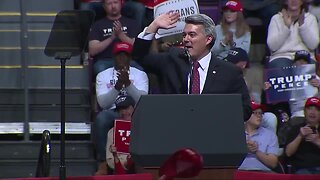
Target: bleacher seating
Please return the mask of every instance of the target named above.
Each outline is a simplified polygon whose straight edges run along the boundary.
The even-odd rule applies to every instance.
[[[74,9],[74,0],[30,0],[26,1],[16,0],[1,0],[0,11],[0,35],[2,39],[0,42],[0,54],[1,58],[0,65],[1,74],[0,79],[0,112],[1,116],[0,121],[0,178],[34,177],[36,170],[36,166],[40,148],[40,143],[39,138],[43,130],[47,129],[51,131],[53,143],[52,144],[52,170],[50,175],[55,176],[59,175],[59,150],[60,144],[58,140],[60,132],[60,123],[61,119],[60,112],[60,103],[61,73],[60,62],[51,57],[47,57],[44,53],[44,51],[56,14],[62,10],[70,10]],[[87,66],[83,65],[79,57],[73,57],[66,65],[66,123],[66,141],[66,157],[68,169],[66,175],[91,175],[95,170],[95,163],[92,143],[90,140],[91,127],[90,110],[90,104]]]

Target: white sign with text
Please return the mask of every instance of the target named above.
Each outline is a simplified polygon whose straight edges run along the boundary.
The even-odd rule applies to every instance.
[[[154,16],[155,18],[162,14],[172,11],[174,11],[179,12],[180,16],[179,20],[174,28],[166,29],[159,29],[155,36],[156,39],[166,36],[182,33],[185,25],[185,18],[191,15],[195,14],[199,14],[199,10],[197,0],[169,0],[164,2],[157,5],[154,9]]]

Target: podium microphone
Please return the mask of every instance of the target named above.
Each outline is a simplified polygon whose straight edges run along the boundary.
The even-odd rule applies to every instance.
[[[184,47],[184,53],[187,58],[189,62],[190,70],[190,76],[189,81],[190,79],[189,84],[189,91],[188,91],[190,95],[192,92],[192,84],[193,76],[192,69],[193,63],[189,52],[187,48],[188,47]]]
[[[192,65],[192,62],[190,54],[187,48],[188,47],[184,47],[184,54],[185,56],[188,60],[191,65]]]

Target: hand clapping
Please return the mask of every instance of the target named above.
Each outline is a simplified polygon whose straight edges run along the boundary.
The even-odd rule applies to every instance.
[[[305,15],[305,11],[304,8],[299,16],[298,21],[300,27],[303,23],[304,25]]]
[[[113,22],[113,31],[114,29],[113,33],[114,32],[116,36],[120,36],[118,35],[122,33],[122,25],[119,20],[117,20]]]
[[[292,23],[292,19],[291,15],[289,15],[286,9],[282,9],[282,11],[281,11],[285,25],[289,28]]]
[[[306,126],[300,128],[300,135],[304,138],[309,135],[313,133],[313,130],[309,127],[311,126],[306,125]]]
[[[117,77],[118,79],[115,86],[115,89],[120,90],[124,87],[128,87],[131,83],[130,79],[129,78],[129,74],[127,69],[121,69],[117,71]]]
[[[247,146],[248,150],[250,153],[255,154],[258,150],[258,145],[255,141],[247,140]]]
[[[309,79],[310,84],[315,87],[318,87],[316,88],[320,87],[320,83],[318,79],[314,78],[310,80]]]

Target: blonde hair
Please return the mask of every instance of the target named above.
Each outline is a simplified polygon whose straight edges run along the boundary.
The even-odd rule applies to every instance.
[[[250,27],[249,26],[245,20],[243,13],[239,11],[238,13],[237,11],[236,26],[236,30],[235,34],[237,38],[238,38],[245,34],[246,33],[251,31]],[[221,25],[223,34],[226,35],[229,30],[230,25],[226,22],[225,16],[224,15],[222,16]]]

